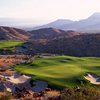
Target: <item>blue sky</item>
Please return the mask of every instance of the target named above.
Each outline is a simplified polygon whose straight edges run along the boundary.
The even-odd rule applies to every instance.
[[[77,20],[86,18],[95,12],[100,12],[100,0],[0,0],[0,18],[13,18],[32,19],[37,20],[42,22],[43,21],[47,22],[48,21],[59,19],[68,19]]]

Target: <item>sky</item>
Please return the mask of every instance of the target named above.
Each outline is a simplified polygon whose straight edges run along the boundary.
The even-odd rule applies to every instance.
[[[77,20],[84,19],[88,17],[94,13],[96,12],[100,12],[100,0],[0,0],[0,18],[8,18],[25,19],[31,19],[29,20],[33,19],[34,21],[34,23],[40,23],[47,22],[59,19],[66,19]]]

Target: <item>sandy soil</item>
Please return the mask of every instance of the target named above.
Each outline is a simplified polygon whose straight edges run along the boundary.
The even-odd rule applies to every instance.
[[[10,66],[16,65],[17,64],[24,63],[26,60],[28,56],[24,55],[0,55],[0,68],[6,68]]]
[[[46,92],[45,96],[48,97],[56,97],[60,96],[60,92],[55,90],[51,90],[51,91]]]

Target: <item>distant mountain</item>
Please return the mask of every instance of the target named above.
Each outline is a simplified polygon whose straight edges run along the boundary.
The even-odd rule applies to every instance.
[[[29,36],[28,32],[26,32],[23,30],[15,28],[9,27],[0,26],[0,40],[26,40],[30,37]]]
[[[72,30],[78,30],[82,31],[80,30],[85,31],[81,29],[87,27],[88,27],[92,25],[96,25],[96,24],[100,23],[100,13],[95,13],[88,18],[83,20],[77,21],[71,24],[69,24],[63,25],[59,27],[60,29],[69,30],[69,29]]]
[[[63,25],[69,24],[74,22],[72,20],[60,19],[58,20],[57,20],[53,22],[40,26],[35,27],[33,28],[34,30],[44,28],[51,28],[49,27],[53,28],[57,28]]]
[[[100,13],[95,13],[86,19],[81,20],[77,21],[65,20],[57,20],[48,24],[33,28],[33,30],[36,29],[44,28],[48,28],[53,27],[51,28],[56,28],[64,30],[72,30],[82,32],[100,32]]]
[[[60,29],[54,28],[44,28],[42,29],[41,29],[30,31],[29,32],[31,36],[30,37],[31,40],[52,40],[58,38],[62,38],[67,37],[65,38],[70,37],[71,37],[75,35],[79,35],[81,33],[73,31],[72,30],[66,31]]]
[[[78,30],[78,31],[91,33],[98,33],[99,32],[100,34],[100,23],[96,24],[83,27],[79,29]]]

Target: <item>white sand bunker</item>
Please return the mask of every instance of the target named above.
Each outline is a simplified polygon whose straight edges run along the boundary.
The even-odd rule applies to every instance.
[[[13,73],[15,74],[12,76],[6,76],[7,81],[8,81],[14,84],[19,84],[24,83],[28,80],[32,78],[30,77],[25,75],[21,75],[17,73]]]
[[[98,76],[92,73],[87,73],[84,75],[85,79],[86,79],[90,81],[90,83],[98,85],[100,85],[100,76]]]
[[[48,86],[47,82],[38,80],[34,82],[35,86],[31,89],[35,92],[40,92],[45,90]]]
[[[47,82],[38,80],[31,83],[35,86],[31,86],[30,80],[31,82],[31,77],[30,76],[22,75],[21,74],[16,72],[16,74],[15,72],[13,76],[5,76],[1,75],[1,77],[7,79],[5,80],[11,84],[14,84],[9,86],[8,85],[7,83],[5,86],[7,89],[11,89],[6,91],[10,91],[10,92],[16,89],[15,88],[15,87],[22,88],[26,87],[27,88],[35,92],[40,92],[45,90],[48,86]]]

